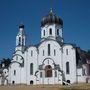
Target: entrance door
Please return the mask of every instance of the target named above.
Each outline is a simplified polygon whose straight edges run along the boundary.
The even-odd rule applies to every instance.
[[[51,65],[47,65],[45,68],[45,80],[46,84],[52,84],[53,82],[52,81],[53,77],[53,73]]]
[[[45,77],[52,77],[52,67],[49,65],[48,64],[45,68]]]

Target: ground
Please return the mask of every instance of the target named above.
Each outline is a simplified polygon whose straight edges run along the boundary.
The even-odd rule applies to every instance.
[[[0,90],[90,90],[90,84],[75,84],[73,85],[68,85],[64,86],[58,85],[42,85],[34,86],[20,85],[12,85],[4,86],[0,86]]]

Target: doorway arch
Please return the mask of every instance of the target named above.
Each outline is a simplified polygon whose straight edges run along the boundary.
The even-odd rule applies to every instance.
[[[15,81],[12,81],[13,86],[15,83]]]
[[[31,84],[33,85],[33,80],[31,80],[30,83]]]
[[[46,67],[45,65],[45,77],[52,77],[52,69],[51,65],[47,65]]]

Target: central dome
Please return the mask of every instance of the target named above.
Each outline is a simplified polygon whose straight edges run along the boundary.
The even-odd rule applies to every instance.
[[[47,24],[55,24],[53,23],[63,25],[63,22],[61,18],[57,16],[53,13],[52,9],[51,9],[48,15],[44,17],[43,18],[41,22],[41,27],[45,26]]]

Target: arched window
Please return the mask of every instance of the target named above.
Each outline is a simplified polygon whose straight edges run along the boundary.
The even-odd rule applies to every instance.
[[[57,71],[55,71],[55,77],[57,77]]]
[[[48,56],[50,56],[50,44],[48,44]]]
[[[66,49],[66,55],[68,55],[68,49]]]
[[[31,58],[33,55],[33,51],[31,49]]]
[[[56,50],[54,48],[54,56],[56,56]]]
[[[45,30],[43,30],[43,36],[45,36]]]
[[[52,67],[49,65],[48,64],[45,68],[45,77],[52,77]]]
[[[70,73],[69,62],[66,62],[66,74],[69,74]]]
[[[40,76],[42,79],[42,72],[40,72]]]
[[[19,42],[21,42],[21,37],[19,37]]]
[[[14,75],[16,75],[16,70],[14,70]]]
[[[19,41],[18,45],[22,44],[21,43],[21,37],[19,37]]]
[[[16,56],[16,60],[18,60],[18,56]]]
[[[52,35],[52,29],[50,27],[49,31],[49,34]]]
[[[44,49],[43,51],[43,57],[44,55]]]
[[[33,63],[31,63],[30,66],[30,75],[33,75]]]
[[[82,73],[83,76],[87,74],[85,74],[85,68],[84,70],[83,68]]]
[[[59,35],[59,29],[57,29],[57,35]]]
[[[22,40],[22,45],[24,45],[24,37]]]

